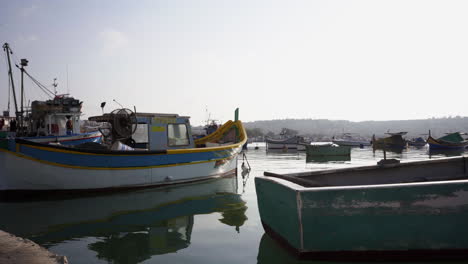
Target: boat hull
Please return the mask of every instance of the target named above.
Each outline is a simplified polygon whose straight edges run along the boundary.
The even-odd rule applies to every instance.
[[[210,179],[236,173],[237,159],[237,155],[222,161],[222,165],[218,160],[209,161],[198,163],[188,163],[183,165],[150,167],[146,168],[120,168],[115,169],[95,168],[75,168],[50,164],[20,156],[11,153],[0,151],[0,163],[2,167],[0,174],[0,191],[51,191],[66,190],[70,191],[91,190],[104,190],[137,188],[185,183]]]
[[[363,185],[323,187],[307,187],[282,179],[267,177],[256,177],[255,181],[260,215],[267,233],[303,258],[321,259],[400,260],[409,259],[466,258],[468,251],[468,229],[465,223],[468,219],[468,180],[416,182],[400,184]],[[468,163],[461,157],[439,163],[419,163],[408,168],[408,172],[435,177],[435,172],[453,173],[462,178],[467,176],[464,167]],[[393,173],[397,178],[406,165],[398,165],[396,169],[382,168],[389,176]],[[377,174],[369,172],[365,179],[371,181]],[[357,171],[353,177],[361,177],[366,171]],[[328,175],[317,173],[317,177],[330,179]]]
[[[351,152],[351,148],[347,146],[328,146],[312,145],[308,145],[307,144],[306,149],[307,156],[350,156]]]

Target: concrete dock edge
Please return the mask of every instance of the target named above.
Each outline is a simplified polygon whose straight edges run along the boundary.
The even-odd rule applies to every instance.
[[[68,262],[67,258],[53,253],[30,240],[21,238],[0,230],[0,263],[5,264],[27,263],[30,264],[67,264]]]

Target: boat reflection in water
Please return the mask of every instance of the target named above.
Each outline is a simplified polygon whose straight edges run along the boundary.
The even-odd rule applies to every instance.
[[[113,263],[134,263],[144,261],[152,256],[174,252],[189,247],[194,223],[194,215],[207,214],[217,212],[221,213],[220,223],[235,227],[237,231],[247,219],[244,213],[247,209],[246,204],[237,193],[237,177],[231,177],[212,180],[201,183],[172,187],[142,190],[103,196],[30,202],[0,202],[0,208],[2,215],[0,222],[0,229],[28,238],[45,247],[50,247],[69,240],[92,237],[97,238],[87,245],[89,249],[95,251],[99,259],[104,259]]]
[[[308,262],[300,260],[291,253],[286,250],[286,248],[280,245],[268,235],[265,232],[262,237],[260,242],[259,247],[257,258],[257,264],[281,264],[286,263],[291,264],[308,263]],[[313,263],[321,263],[316,261]]]

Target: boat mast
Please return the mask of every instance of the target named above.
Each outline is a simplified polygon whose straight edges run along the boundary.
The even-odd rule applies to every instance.
[[[21,67],[20,66],[21,74],[21,107],[19,125],[21,133],[25,132],[23,131],[24,127],[23,128],[24,114],[24,110],[23,106],[24,98],[24,71],[25,73],[24,67],[27,66],[28,62],[28,60],[26,59],[21,59],[20,63]]]
[[[8,43],[4,43],[3,48],[6,53],[7,57],[8,63],[9,68],[8,73],[10,80],[11,83],[14,100],[15,106],[15,115],[18,115],[18,109],[16,97],[15,89],[12,72],[10,56],[10,53],[12,53]]]

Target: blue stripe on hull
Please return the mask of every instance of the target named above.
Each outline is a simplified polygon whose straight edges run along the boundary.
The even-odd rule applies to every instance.
[[[93,137],[91,138],[85,138],[76,140],[64,141],[60,142],[60,144],[69,146],[72,145],[77,145],[85,143],[93,142],[97,143],[101,143],[101,141],[102,137]]]
[[[430,150],[431,149],[444,149],[457,150],[461,150],[465,149],[466,146],[448,146],[436,144],[433,144],[429,143]]]
[[[223,150],[191,153],[169,154],[115,155],[95,155],[48,151],[23,145],[20,145],[20,153],[36,159],[64,165],[84,167],[105,168],[146,167],[168,165],[185,163],[198,162],[227,158],[232,156],[232,150]]]

